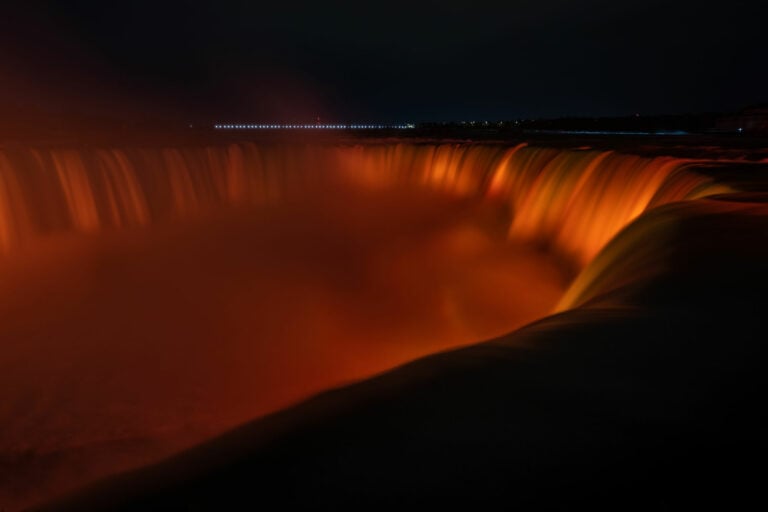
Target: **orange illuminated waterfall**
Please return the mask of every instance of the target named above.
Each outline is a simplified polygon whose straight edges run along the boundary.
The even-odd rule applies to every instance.
[[[647,157],[607,151],[557,149],[522,145],[398,143],[371,142],[364,144],[234,144],[215,146],[95,148],[0,146],[0,507],[23,508],[114,472],[151,463],[262,415],[281,409],[326,389],[364,379],[422,356],[502,335],[555,311],[577,305],[606,289],[600,270],[618,268],[612,258],[637,253],[638,240],[611,248],[610,242],[660,206],[725,190],[695,169],[696,162],[663,156]]]
[[[564,150],[519,146],[407,144],[315,147],[263,146],[245,143],[223,147],[140,149],[0,149],[0,248],[7,253],[28,238],[63,231],[95,232],[100,230],[135,226],[199,215],[222,207],[275,202],[300,190],[307,192],[317,182],[344,181],[365,187],[426,187],[457,197],[480,198],[505,202],[510,210],[509,236],[513,239],[537,241],[574,258],[581,266],[590,260],[619,230],[650,207],[712,193],[708,180],[685,169],[689,162],[672,157],[644,157],[605,151]]]

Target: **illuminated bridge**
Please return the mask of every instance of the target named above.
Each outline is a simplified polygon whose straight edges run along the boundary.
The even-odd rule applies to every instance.
[[[311,129],[334,130],[370,130],[393,129],[402,130],[415,128],[415,124],[401,124],[391,125],[369,124],[215,124],[214,129],[243,129],[270,130],[281,129],[298,130]]]

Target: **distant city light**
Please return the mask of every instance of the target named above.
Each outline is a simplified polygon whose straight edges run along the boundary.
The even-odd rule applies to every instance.
[[[229,130],[234,129],[241,130],[245,129],[252,130],[300,129],[327,130],[359,130],[363,129],[370,130],[395,129],[397,130],[414,129],[415,124],[407,123],[409,124],[382,125],[342,124],[327,125],[323,124],[306,125],[282,124],[267,125],[257,124],[236,125],[230,124],[215,124],[214,129],[224,129]]]
[[[689,135],[689,132],[681,130],[669,130],[647,131],[628,131],[622,130],[618,131],[604,130],[567,130],[545,129],[534,129],[532,130],[525,130],[526,133],[543,134],[570,135],[605,135],[614,136],[618,135],[623,136],[680,136]]]

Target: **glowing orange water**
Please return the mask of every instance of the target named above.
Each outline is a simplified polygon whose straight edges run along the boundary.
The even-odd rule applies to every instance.
[[[32,149],[0,150],[0,247],[8,252],[31,236],[66,230],[87,232],[193,216],[228,205],[276,203],[282,197],[335,180],[369,188],[420,187],[438,190],[456,197],[499,199],[509,205],[512,215],[509,231],[510,238],[544,242],[585,264],[623,227],[649,207],[712,193],[707,179],[685,170],[686,161],[669,157],[640,157],[604,151],[568,151],[520,146],[377,144],[361,146],[265,147],[244,143],[226,147],[92,150]]]
[[[377,144],[354,146],[304,146],[237,144],[225,147],[118,149],[17,148],[0,150],[0,344],[0,482],[0,497],[20,503],[80,484],[99,475],[153,460],[326,388],[369,376],[425,354],[501,334],[551,312],[575,271],[588,263],[617,232],[650,207],[715,192],[708,179],[686,170],[686,161],[663,157],[647,158],[606,152],[475,145]],[[56,470],[57,461],[82,464],[77,472]]]

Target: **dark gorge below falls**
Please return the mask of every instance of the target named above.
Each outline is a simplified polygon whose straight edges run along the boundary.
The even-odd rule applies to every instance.
[[[0,510],[200,510],[262,507],[347,508],[473,506],[502,509],[683,509],[764,502],[765,423],[762,417],[768,246],[766,150],[730,148],[728,144],[635,146],[609,138],[585,145],[542,140],[512,143],[347,138],[339,141],[221,140],[215,143],[140,144],[13,143],[0,148]]]

